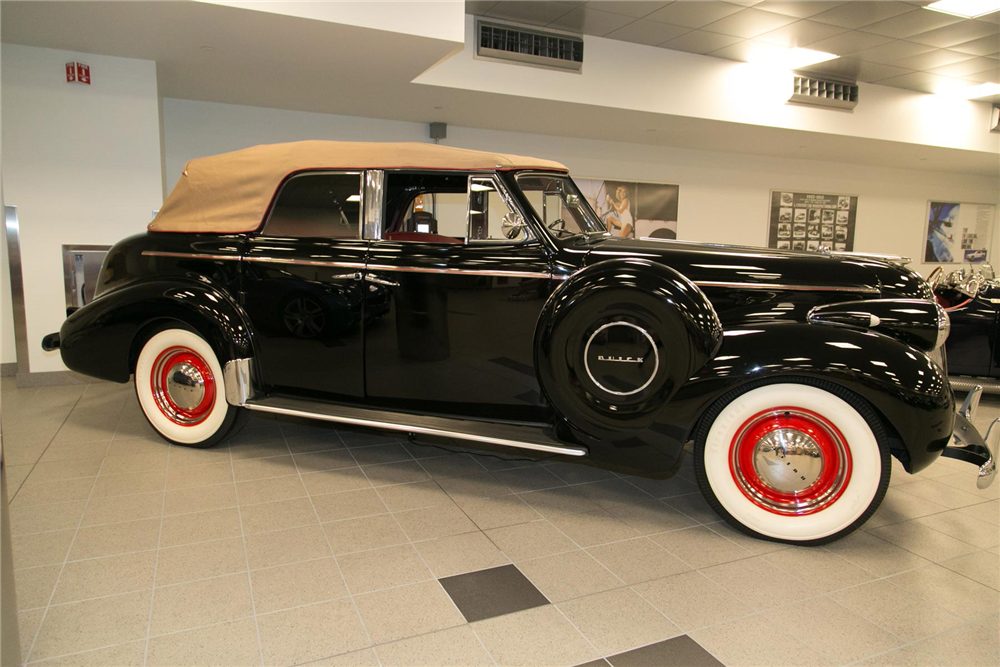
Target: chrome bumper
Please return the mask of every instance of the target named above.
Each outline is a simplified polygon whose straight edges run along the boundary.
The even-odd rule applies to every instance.
[[[978,489],[985,489],[992,483],[996,475],[996,463],[993,452],[996,448],[995,442],[991,447],[991,435],[994,441],[1000,434],[1000,418],[995,419],[988,429],[984,438],[972,423],[983,390],[982,386],[977,385],[969,393],[956,415],[952,441],[942,452],[942,456],[958,459],[979,466],[977,485]]]

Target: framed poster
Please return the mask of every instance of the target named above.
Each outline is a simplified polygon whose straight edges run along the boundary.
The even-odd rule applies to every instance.
[[[677,239],[677,224],[679,185],[583,178],[574,180],[584,196],[612,234],[626,238],[652,238]]]
[[[976,263],[986,261],[996,214],[995,205],[958,202],[932,201],[928,201],[925,229],[925,263]]]
[[[837,251],[853,251],[858,202],[858,196],[795,192],[784,190],[771,190],[770,213],[767,247],[781,249],[816,251],[822,246]]]

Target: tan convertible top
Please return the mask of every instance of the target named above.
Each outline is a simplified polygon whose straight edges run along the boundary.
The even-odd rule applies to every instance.
[[[239,233],[253,231],[259,226],[278,187],[289,174],[304,170],[327,169],[375,169],[406,168],[452,170],[506,170],[523,168],[566,171],[566,167],[556,162],[526,157],[468,150],[431,144],[343,142],[317,140],[258,146],[223,154],[191,160],[186,165],[181,177],[147,229],[159,232],[219,233]]]

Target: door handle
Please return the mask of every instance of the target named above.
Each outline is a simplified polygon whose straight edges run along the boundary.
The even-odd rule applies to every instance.
[[[354,280],[358,281],[362,279],[362,275],[361,272],[356,272],[352,273],[349,273],[333,275],[329,278],[332,280]]]
[[[399,283],[397,282],[371,275],[368,275],[367,280],[374,283],[390,287],[399,287]]]

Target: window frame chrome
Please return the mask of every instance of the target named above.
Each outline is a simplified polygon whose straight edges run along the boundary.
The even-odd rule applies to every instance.
[[[383,239],[384,212],[385,202],[385,170],[377,169],[371,169],[363,171],[363,194],[362,198],[363,222],[361,232],[361,240],[375,241]]]
[[[467,183],[467,214],[466,229],[467,233],[465,245],[495,245],[512,246],[527,245],[533,243],[541,244],[538,233],[528,222],[528,218],[516,200],[507,189],[506,183],[497,176],[496,172],[486,172],[482,175],[470,174]],[[525,223],[526,239],[472,239],[470,235],[471,231],[471,209],[472,187],[473,180],[490,180],[495,190],[511,212],[517,213]],[[488,225],[488,211],[487,213],[487,227]]]

